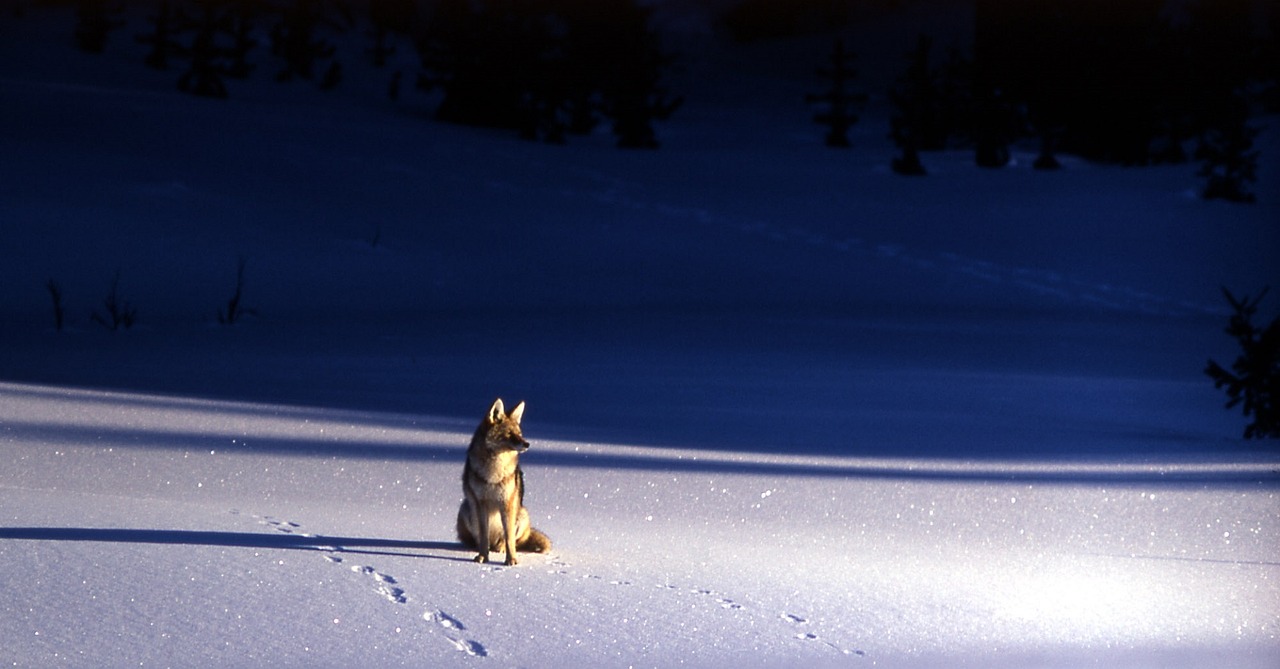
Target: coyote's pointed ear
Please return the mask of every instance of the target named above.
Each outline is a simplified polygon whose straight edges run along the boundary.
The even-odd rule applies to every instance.
[[[500,398],[495,400],[488,413],[488,421],[495,424],[501,421],[505,413],[504,406],[502,401]]]
[[[525,402],[521,401],[512,410],[509,415],[510,417],[517,425],[520,424],[525,407]]]

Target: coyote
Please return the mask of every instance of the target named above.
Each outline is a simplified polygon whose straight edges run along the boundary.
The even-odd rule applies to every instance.
[[[525,406],[523,401],[505,414],[502,399],[497,399],[478,427],[470,443],[462,478],[464,497],[457,516],[457,536],[464,545],[477,551],[476,562],[488,562],[490,551],[505,550],[506,556],[505,565],[517,565],[516,551],[544,553],[550,549],[550,538],[531,526],[528,511],[523,505],[524,488],[523,475],[518,463],[518,455],[531,446],[522,436],[520,424]]]

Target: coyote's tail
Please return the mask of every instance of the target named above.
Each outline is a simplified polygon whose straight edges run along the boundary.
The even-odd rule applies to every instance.
[[[531,527],[527,537],[517,546],[517,550],[525,552],[540,553],[544,553],[550,550],[551,546],[551,541],[549,537],[537,529]]]

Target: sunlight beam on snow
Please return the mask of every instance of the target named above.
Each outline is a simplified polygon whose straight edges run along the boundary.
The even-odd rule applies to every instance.
[[[1081,573],[1073,568],[1061,568],[1014,577],[999,591],[995,603],[997,617],[1014,621],[1031,622],[1048,627],[1069,625],[1076,630],[1091,630],[1100,636],[1115,634],[1120,627],[1143,625],[1142,621],[1153,619],[1163,603],[1155,600],[1154,595],[1159,589],[1140,579],[1136,579],[1133,570],[1126,571],[1121,579],[1102,574]]]
[[[474,425],[464,420],[436,417],[312,408],[6,383],[0,383],[0,437],[24,435],[49,443],[66,443],[126,448],[189,448],[196,444],[218,450],[255,451],[297,455],[342,454],[393,460],[437,457],[446,449],[463,449]],[[1278,478],[1273,460],[1200,459],[1193,461],[1082,461],[826,456],[734,452],[626,445],[587,443],[540,438],[530,466],[558,466],[614,469],[713,471],[725,473],[952,481],[1031,481],[1047,483],[1097,482],[1163,484],[1198,482],[1254,482]]]

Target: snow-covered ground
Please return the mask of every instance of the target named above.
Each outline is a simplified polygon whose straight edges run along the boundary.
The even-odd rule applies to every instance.
[[[448,666],[487,662],[502,666],[1199,666],[1268,667],[1278,657],[1275,466],[1214,459],[1194,464],[1013,463],[883,457],[777,455],[595,444],[538,439],[532,409],[527,421],[536,446],[526,455],[530,510],[557,544],[549,556],[529,556],[516,568],[475,565],[451,536],[465,433],[455,420],[5,384],[0,389],[5,446],[0,554],[5,582],[5,659],[21,666],[254,666]]]
[[[428,98],[387,102],[355,82],[332,94],[258,79],[233,85],[230,101],[195,100],[172,91],[175,74],[150,72],[122,31],[101,58],[70,50],[66,10],[33,9],[22,20],[0,13],[0,573],[0,664],[19,666],[496,666],[1275,667],[1280,660],[1280,459],[1274,443],[1239,441],[1243,422],[1201,372],[1207,358],[1233,359],[1219,285],[1244,294],[1280,282],[1280,194],[1275,133],[1264,133],[1257,206],[1200,201],[1193,165],[1129,170],[1069,161],[1062,173],[1034,173],[1024,152],[1008,170],[977,170],[965,153],[926,155],[927,179],[891,175],[882,99],[874,99],[849,152],[826,151],[800,100],[812,83],[803,42],[708,50],[686,65],[688,103],[660,132],[660,152],[619,153],[604,134],[553,148],[425,120]],[[475,565],[452,537],[463,451],[474,425],[495,396],[526,401],[528,508],[556,547],[513,568]],[[91,321],[116,274],[140,324],[112,334]],[[243,257],[248,318],[233,327],[217,324]],[[55,333],[46,281],[62,286],[68,326]],[[902,17],[865,28],[886,43],[889,27],[914,36]]]

